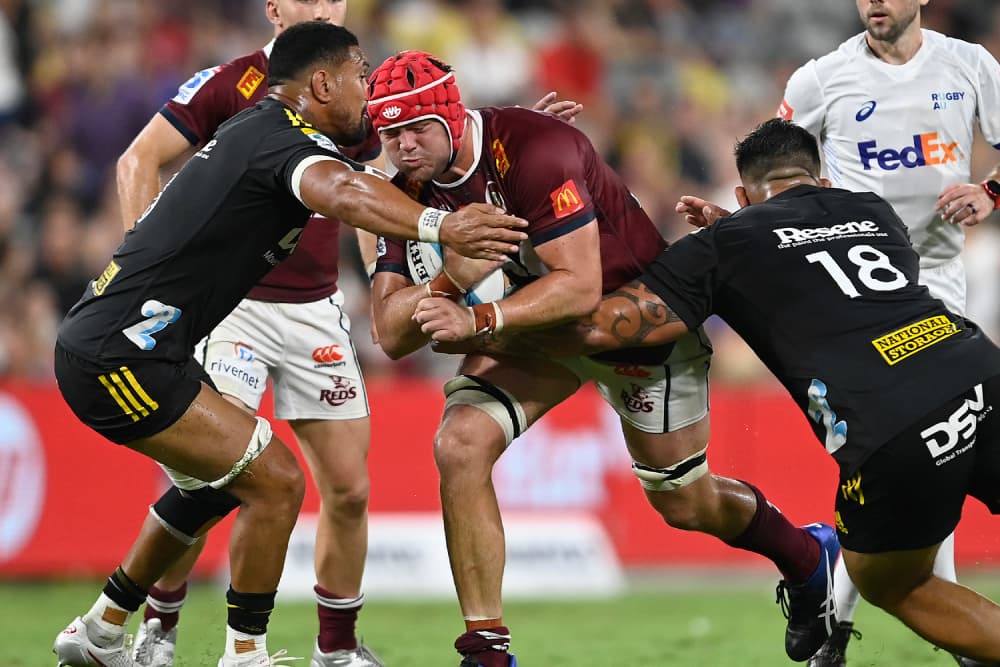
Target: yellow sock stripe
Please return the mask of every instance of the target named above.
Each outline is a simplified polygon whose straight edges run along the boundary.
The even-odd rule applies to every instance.
[[[123,412],[131,417],[133,421],[137,421],[141,418],[134,413],[130,407],[125,402],[118,393],[114,386],[109,382],[106,375],[100,375],[98,379],[123,411]]]
[[[130,390],[126,387],[124,382],[120,376],[116,373],[111,373],[110,378],[121,393],[133,407],[140,413],[143,418],[150,414],[148,409],[137,400]]]
[[[153,400],[141,386],[130,369],[123,365],[120,369],[126,379],[143,401],[148,405],[151,410],[157,410],[159,406],[157,402]]]

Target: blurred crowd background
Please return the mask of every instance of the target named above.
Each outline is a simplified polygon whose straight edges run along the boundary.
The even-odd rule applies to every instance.
[[[399,49],[418,48],[433,52],[455,66],[466,103],[471,106],[517,104],[529,106],[549,89],[585,105],[578,124],[624,178],[669,240],[690,231],[672,208],[680,194],[701,194],[731,206],[736,176],[731,153],[734,142],[758,122],[775,114],[787,76],[806,60],[823,55],[862,28],[851,0],[459,0],[349,0],[347,26],[356,33],[374,66]],[[273,32],[264,15],[265,0],[173,0],[164,3],[129,0],[0,0],[0,377],[51,382],[52,345],[59,320],[81,294],[88,280],[100,273],[123,234],[114,179],[116,159],[149,119],[193,73],[264,46]],[[341,287],[346,292],[365,372],[368,377],[450,373],[454,362],[428,351],[394,363],[370,343],[367,281],[350,233],[343,235]],[[994,219],[970,231],[966,254],[969,277],[969,314],[995,337],[1000,329],[1000,239]],[[924,10],[924,26],[1000,51],[1000,4],[994,0],[933,0]],[[752,354],[722,324],[712,323],[715,381],[750,383],[771,381]],[[974,177],[981,178],[1000,156],[983,142],[974,153]]]

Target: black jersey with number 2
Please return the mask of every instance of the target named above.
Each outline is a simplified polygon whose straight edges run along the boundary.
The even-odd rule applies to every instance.
[[[298,183],[304,168],[318,160],[336,159],[362,171],[363,167],[341,155],[334,143],[286,105],[268,97],[221,126],[216,135],[183,166],[127,235],[102,274],[90,283],[82,299],[72,308],[60,328],[59,342],[70,351],[92,361],[115,361],[137,359],[182,361],[191,355],[194,344],[215,327],[265,274],[292,252],[311,213],[298,198]]]
[[[878,447],[931,410],[1000,371],[1000,353],[975,324],[951,312],[918,283],[918,256],[910,244],[906,228],[888,203],[874,194],[799,185],[760,204],[745,208],[683,239],[663,252],[639,279],[663,299],[691,329],[713,314],[719,315],[744,339],[793,396],[820,441],[845,470],[852,472]]]

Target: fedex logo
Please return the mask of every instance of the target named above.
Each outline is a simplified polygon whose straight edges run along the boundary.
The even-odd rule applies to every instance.
[[[939,138],[937,131],[913,135],[913,144],[900,149],[885,148],[880,150],[875,140],[858,143],[859,156],[865,171],[873,169],[873,163],[883,170],[892,171],[900,167],[911,168],[957,162],[960,156],[957,142],[947,142]]]

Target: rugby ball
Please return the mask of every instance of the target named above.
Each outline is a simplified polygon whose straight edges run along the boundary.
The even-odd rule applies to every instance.
[[[411,280],[416,284],[421,284],[429,282],[441,272],[443,265],[443,252],[440,244],[409,240],[406,244],[407,265]],[[502,270],[498,268],[468,290],[464,297],[465,304],[470,306],[502,299],[508,292],[510,285],[509,281]]]

